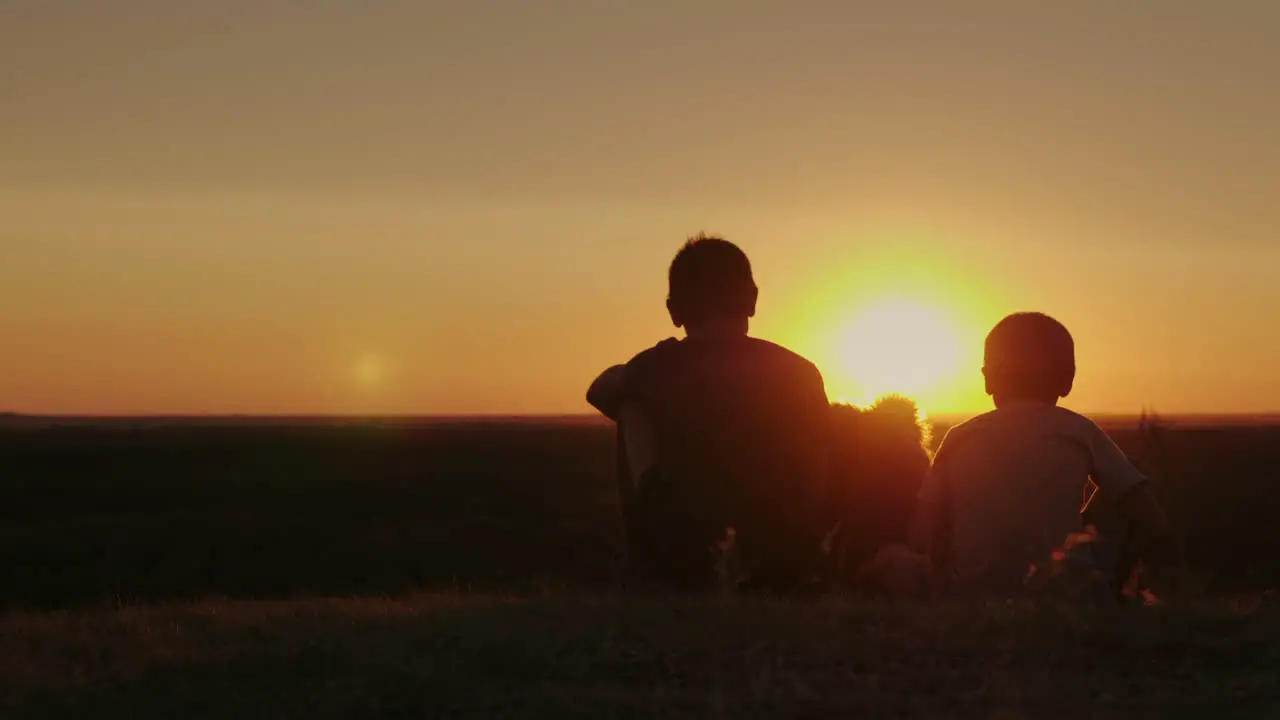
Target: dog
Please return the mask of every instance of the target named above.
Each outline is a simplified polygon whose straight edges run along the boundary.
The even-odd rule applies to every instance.
[[[828,554],[827,566],[833,588],[875,593],[877,589],[893,594],[902,594],[907,586],[921,586],[929,565],[926,559],[911,552],[907,545],[909,528],[919,492],[931,463],[929,447],[931,428],[922,420],[915,402],[900,396],[887,396],[866,409],[844,404],[832,405],[832,463],[831,486],[832,530],[824,549]]]

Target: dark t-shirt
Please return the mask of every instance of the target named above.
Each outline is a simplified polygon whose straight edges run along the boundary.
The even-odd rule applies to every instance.
[[[652,479],[647,476],[640,492],[652,494],[651,510],[684,527],[699,543],[720,535],[726,527],[734,527],[744,547],[808,541],[823,534],[821,519],[828,475],[829,406],[820,372],[811,362],[775,344],[746,336],[724,339],[668,339],[634,357],[627,365],[627,393],[629,401],[637,403],[650,424],[656,461]]]

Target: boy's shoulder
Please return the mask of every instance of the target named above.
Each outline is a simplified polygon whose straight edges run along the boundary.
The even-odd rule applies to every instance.
[[[1024,432],[1029,429],[1042,429],[1058,434],[1086,438],[1102,431],[1091,419],[1066,408],[1050,405],[1032,405],[1031,404],[997,409],[983,413],[950,428],[944,437],[943,443],[953,447],[969,438],[997,435],[1008,432]]]
[[[734,341],[736,349],[767,363],[793,369],[797,372],[818,373],[818,367],[803,356],[776,343],[754,337],[747,337]],[[698,343],[673,337],[669,337],[653,347],[646,348],[627,361],[628,368],[642,368],[649,365],[663,363],[685,356],[697,355],[700,350]]]
[[[681,341],[674,337],[669,337],[659,342],[652,346],[641,351],[632,357],[625,365],[630,366],[642,365],[646,363],[679,351]]]
[[[805,371],[819,372],[817,366],[805,357],[779,344],[759,338],[747,337],[747,344],[755,352],[782,364],[786,364]]]

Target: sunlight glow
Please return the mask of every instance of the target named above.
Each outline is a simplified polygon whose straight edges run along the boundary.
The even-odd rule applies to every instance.
[[[955,377],[962,368],[963,343],[953,323],[941,312],[922,303],[904,299],[887,299],[858,310],[842,330],[838,330],[836,373],[846,375],[855,394],[847,400],[859,404],[868,404],[885,394],[896,393],[914,398],[927,397],[941,385]]]
[[[829,399],[865,407],[888,394],[901,394],[915,401],[922,414],[970,416],[991,407],[981,377],[983,339],[991,326],[1017,302],[1004,294],[980,259],[944,252],[941,231],[913,232],[903,227],[889,227],[881,231],[861,233],[853,243],[849,233],[833,231],[831,244],[835,248],[823,268],[810,268],[772,325],[760,329],[813,361],[822,372]]]

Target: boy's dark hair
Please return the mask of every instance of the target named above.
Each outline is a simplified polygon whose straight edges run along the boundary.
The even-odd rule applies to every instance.
[[[983,372],[986,378],[987,393],[1007,399],[1024,399],[1054,402],[1070,393],[1076,370],[1073,337],[1063,324],[1049,316],[1039,312],[1025,312],[1010,315],[999,322],[986,338]]]
[[[721,238],[700,233],[686,242],[670,264],[668,305],[678,325],[718,317],[748,317],[753,316],[757,291],[749,260],[744,252],[734,244]]]

